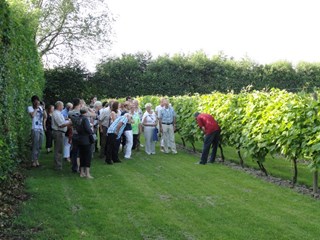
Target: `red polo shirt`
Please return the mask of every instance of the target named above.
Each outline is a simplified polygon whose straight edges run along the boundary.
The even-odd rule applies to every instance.
[[[206,135],[210,134],[215,131],[220,130],[220,128],[216,120],[209,114],[202,113],[198,115],[196,119],[197,119],[197,122],[200,128],[204,126],[205,128],[205,133]]]

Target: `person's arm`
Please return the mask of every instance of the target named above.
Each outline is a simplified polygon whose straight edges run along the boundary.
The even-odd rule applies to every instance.
[[[93,132],[90,125],[89,121],[86,117],[84,118],[83,119],[84,123],[83,128],[84,126],[84,131],[89,134],[91,134],[89,135],[93,134]]]
[[[118,134],[120,130],[120,129],[124,123],[123,122],[119,122],[116,129],[115,134],[118,135]]]
[[[44,131],[47,131],[46,125],[47,119],[48,118],[44,118],[43,125]]]
[[[39,107],[39,105],[35,105],[37,106],[28,107],[28,112],[31,118],[34,118],[36,114]]]
[[[173,119],[173,128],[175,132],[176,129],[176,116],[174,116]]]
[[[71,125],[72,124],[71,121],[65,122],[63,115],[61,113],[62,118],[58,115],[57,114],[53,114],[53,119],[54,117],[55,121],[57,124],[59,128],[63,128]]]
[[[205,135],[205,127],[203,123],[202,118],[201,120],[198,116],[197,121],[198,125]]]

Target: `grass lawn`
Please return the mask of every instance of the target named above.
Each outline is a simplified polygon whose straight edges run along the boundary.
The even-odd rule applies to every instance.
[[[278,156],[274,157],[268,154],[264,163],[264,165],[270,175],[278,177],[285,179],[292,180],[292,166],[291,162],[282,157]],[[306,164],[298,163],[298,183],[311,187],[313,182],[313,174],[310,170]],[[240,164],[238,155],[236,149],[228,146],[224,146],[223,149],[225,157],[228,160]],[[248,155],[246,158],[243,149],[241,153],[244,161],[245,165],[255,169],[259,169],[257,163],[251,158]],[[202,149],[202,143],[198,142],[195,145],[196,150],[200,152]],[[186,146],[190,149],[192,149],[192,145],[186,142]],[[182,144],[181,138],[177,136],[177,142]],[[318,183],[320,187],[320,176],[319,178]],[[218,148],[218,154],[220,157],[220,151]]]
[[[199,160],[194,156],[180,150],[177,155],[166,155],[158,151],[157,155],[148,156],[143,151],[133,153],[133,159],[112,166],[104,164],[103,160],[97,158],[93,159],[92,170],[93,180],[83,179],[77,175],[70,172],[70,166],[66,163],[62,172],[53,171],[53,155],[42,154],[43,162],[43,167],[28,171],[27,190],[32,197],[21,207],[21,213],[14,222],[29,229],[40,229],[31,236],[32,239],[211,239],[309,239],[320,239],[320,202],[309,197],[298,194],[289,189],[270,184],[245,173],[231,169],[220,164],[202,165],[193,164]]]

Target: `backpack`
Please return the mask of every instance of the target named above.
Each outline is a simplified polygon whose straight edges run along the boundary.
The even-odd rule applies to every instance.
[[[74,112],[76,113],[71,112],[73,113],[69,114],[69,116],[72,122],[73,129],[75,129],[77,133],[78,131],[79,133],[79,129],[81,131],[82,118],[81,120],[80,116],[81,116],[79,112]]]

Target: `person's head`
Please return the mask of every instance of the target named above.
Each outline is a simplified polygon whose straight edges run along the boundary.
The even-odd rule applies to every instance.
[[[64,105],[62,101],[57,101],[55,104],[55,109],[59,111],[61,111],[63,109]]]
[[[35,95],[31,97],[31,101],[33,105],[40,105],[40,100],[38,96],[36,95]]]
[[[198,112],[196,112],[194,115],[195,119],[196,118],[201,114]]]
[[[81,108],[86,106],[86,101],[85,103],[84,99],[80,99],[80,106]]]
[[[164,105],[164,100],[166,99],[162,97],[160,100],[160,106],[163,107]]]
[[[80,105],[80,98],[74,98],[73,101],[73,108],[78,108]]]
[[[117,101],[115,101],[112,103],[111,110],[117,113],[119,108],[119,102]]]
[[[94,104],[94,108],[97,112],[98,111],[103,108],[101,107],[103,106],[101,101],[96,101]]]
[[[165,98],[164,98],[162,102],[163,102],[163,106],[166,108],[170,107],[169,106],[169,100]]]
[[[85,107],[81,107],[80,112],[81,115],[86,115],[88,112],[88,107],[84,106]]]
[[[127,101],[131,102],[133,100],[131,96],[127,96],[126,98],[126,102]]]
[[[66,109],[69,111],[73,109],[73,104],[69,102],[66,104]]]
[[[119,109],[124,110],[124,103],[119,103]]]
[[[113,103],[117,100],[113,99],[110,99],[108,103],[108,105],[110,108],[111,110]]]
[[[123,103],[123,109],[129,111],[131,108],[131,103],[128,101],[127,101]]]
[[[97,101],[97,97],[96,96],[92,96],[90,99],[91,104],[93,104]]]
[[[137,109],[139,106],[139,101],[135,99],[132,101],[132,103],[133,107]]]
[[[47,113],[50,114],[54,111],[54,106],[52,105],[48,105],[47,108]]]
[[[109,103],[107,101],[103,101],[102,104],[102,105],[104,108],[109,106]]]
[[[147,112],[150,112],[152,107],[152,104],[151,103],[147,103],[145,106]]]

